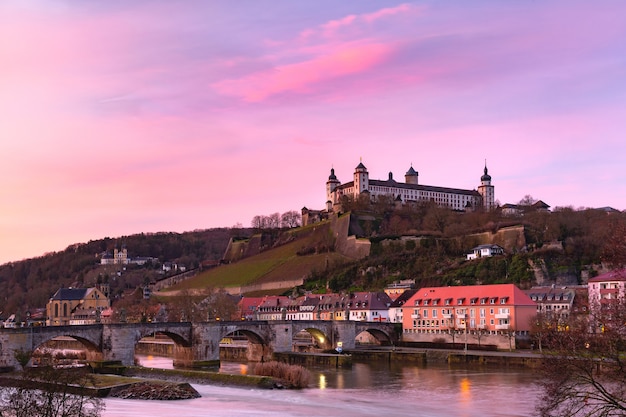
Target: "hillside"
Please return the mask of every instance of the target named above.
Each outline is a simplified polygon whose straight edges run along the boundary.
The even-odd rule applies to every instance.
[[[332,250],[332,235],[330,222],[325,222],[317,225],[288,230],[281,233],[274,233],[274,239],[256,234],[249,239],[232,242],[226,252],[226,258],[234,261],[229,264],[225,264],[201,273],[196,276],[166,290],[165,294],[187,289],[226,288],[232,293],[250,292],[280,293],[297,285],[301,285],[303,280],[314,272],[322,273],[333,267],[353,262],[353,259]],[[246,253],[245,257],[235,255],[238,253]],[[271,247],[260,245],[262,241]]]
[[[144,234],[98,240],[69,246],[65,251],[0,266],[0,315],[43,307],[58,288],[72,286],[92,286],[100,279],[109,282],[114,300],[145,283],[159,281],[173,272],[164,272],[162,265],[169,261],[192,271],[206,260],[231,262],[209,269],[169,290],[174,291],[189,289],[205,292],[208,288],[229,288],[230,292],[252,294],[305,292],[379,290],[389,283],[401,279],[414,279],[417,286],[511,282],[522,286],[585,283],[587,278],[608,268],[603,262],[606,243],[615,231],[624,229],[626,214],[589,209],[556,208],[551,212],[529,212],[517,217],[504,216],[499,211],[466,213],[451,212],[431,205],[395,210],[384,207],[342,216],[306,227],[263,230],[262,234],[250,229],[215,229],[182,233]],[[154,259],[144,266],[130,265],[124,267],[100,265],[100,255],[124,245],[128,248],[129,256],[148,256]],[[505,248],[505,256],[466,262],[465,255],[474,245],[494,242]]]
[[[602,264],[605,241],[617,225],[625,222],[624,214],[608,214],[600,210],[563,208],[550,212],[531,212],[522,217],[507,217],[495,212],[446,215],[446,223],[436,222],[437,229],[428,224],[428,218],[436,220],[442,212],[436,208],[417,219],[423,231],[416,232],[411,223],[413,213],[395,211],[376,216],[355,214],[341,224],[333,220],[290,231],[273,239],[275,247],[254,254],[252,248],[262,248],[261,237],[238,242],[229,249],[234,253],[248,253],[246,257],[232,264],[219,267],[177,286],[175,290],[201,290],[205,288],[229,288],[232,293],[289,293],[302,277],[308,279],[297,288],[301,292],[379,290],[391,282],[402,279],[414,279],[418,287],[424,285],[463,285],[501,283],[514,283],[525,289],[533,285],[569,285],[585,283],[587,278],[603,271],[607,266]],[[486,243],[494,243],[505,247],[505,256],[467,261],[465,255],[472,247]],[[370,234],[360,241],[367,241],[369,253],[368,257],[344,256],[353,253],[344,247],[354,234],[365,234],[364,229]],[[283,282],[272,290],[261,284]]]
[[[99,280],[107,280],[111,286],[111,292],[114,297],[120,297],[123,292],[143,284],[146,280],[153,281],[165,276],[162,266],[163,262],[172,262],[184,266],[188,269],[196,268],[203,261],[221,259],[232,236],[250,236],[252,231],[248,229],[235,229],[222,228],[180,233],[169,232],[124,236],[117,238],[105,238],[84,243],[71,245],[63,251],[50,253],[40,257],[0,265],[0,316],[5,316],[9,312],[24,313],[29,310],[44,307],[50,298],[59,288],[73,286],[92,286]],[[150,257],[155,259],[142,267],[135,265],[100,265],[100,256],[106,252],[112,253],[114,249],[126,246],[131,257]]]

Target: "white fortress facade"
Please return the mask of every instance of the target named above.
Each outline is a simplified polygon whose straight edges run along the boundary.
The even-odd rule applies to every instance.
[[[367,169],[361,161],[355,169],[352,181],[342,184],[335,175],[333,168],[326,184],[326,209],[328,213],[341,211],[341,203],[342,197],[347,196],[357,200],[362,194],[367,194],[373,202],[381,196],[385,196],[398,203],[404,204],[428,202],[435,202],[438,206],[460,211],[490,210],[495,208],[495,200],[494,187],[491,183],[491,177],[488,173],[486,163],[484,169],[484,173],[480,178],[480,185],[475,190],[468,190],[418,184],[418,173],[411,166],[405,175],[404,182],[398,182],[394,180],[391,171],[387,180],[380,180],[370,179]]]

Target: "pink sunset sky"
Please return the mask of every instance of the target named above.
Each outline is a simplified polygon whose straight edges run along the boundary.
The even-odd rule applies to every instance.
[[[386,179],[390,170],[399,181],[412,164],[422,184],[471,189],[478,187],[486,159],[498,202],[515,204],[528,194],[553,206],[626,208],[626,1],[466,1],[368,2],[357,0],[300,2],[288,0],[188,1],[68,1],[2,0],[0,10],[0,264],[64,249],[70,244],[143,232],[180,231],[250,224],[253,216],[325,206],[325,184],[332,166],[341,182],[349,181],[361,158],[373,179]]]

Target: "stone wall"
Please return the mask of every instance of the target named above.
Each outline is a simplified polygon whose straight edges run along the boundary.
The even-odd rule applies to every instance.
[[[514,335],[502,334],[483,334],[480,338],[475,334],[470,332],[466,334],[464,333],[457,333],[454,337],[450,334],[446,332],[432,333],[420,333],[406,332],[402,334],[402,342],[443,343],[465,344],[466,339],[469,348],[481,346],[495,346],[501,350],[516,349],[516,339]]]
[[[298,279],[269,282],[262,283],[256,284],[252,284],[244,286],[232,287],[225,288],[225,291],[232,295],[237,295],[244,294],[252,292],[261,291],[273,290],[280,289],[291,289],[297,286],[303,285],[304,278],[296,278]]]
[[[347,214],[340,216],[332,216],[331,221],[331,226],[335,239],[335,250],[345,256],[355,259],[361,259],[369,256],[371,244],[370,239],[358,238],[350,233],[350,225],[353,214]]]

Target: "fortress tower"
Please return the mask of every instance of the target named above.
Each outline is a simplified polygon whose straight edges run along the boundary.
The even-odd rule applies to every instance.
[[[482,202],[484,210],[491,210],[495,208],[495,199],[494,186],[491,185],[491,177],[488,173],[488,171],[485,160],[484,174],[481,177],[481,184],[477,190],[482,197]]]

